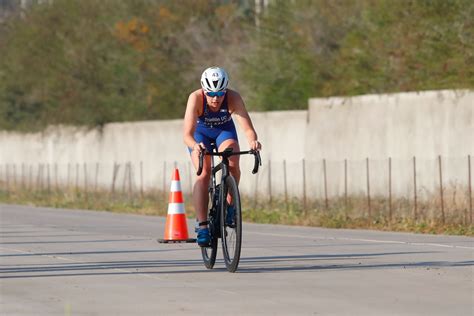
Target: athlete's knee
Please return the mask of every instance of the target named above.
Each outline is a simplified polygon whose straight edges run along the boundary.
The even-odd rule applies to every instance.
[[[240,176],[240,172],[241,174],[239,163],[235,163],[237,164],[231,164],[229,165],[229,169],[230,173],[234,175],[235,176]]]
[[[205,185],[207,186],[210,180],[210,170],[204,169],[203,168],[201,175],[197,176],[195,183],[195,184],[200,185]]]

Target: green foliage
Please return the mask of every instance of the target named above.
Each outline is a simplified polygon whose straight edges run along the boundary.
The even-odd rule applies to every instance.
[[[0,48],[2,52],[0,63],[0,128],[30,131],[42,129],[49,124],[101,125],[107,122],[175,118],[183,115],[188,93],[199,86],[200,71],[209,64],[223,59],[208,57],[214,55],[212,43],[222,41],[222,46],[227,42],[225,33],[233,20],[240,12],[235,5],[210,1],[169,1],[83,0],[79,1],[55,0],[49,5],[35,5],[23,15],[12,18],[0,32]]]
[[[295,1],[273,0],[263,20],[261,30],[255,34],[254,41],[258,44],[244,60],[244,70],[253,86],[252,105],[264,110],[306,108],[308,97],[326,97],[336,95],[350,95],[450,88],[474,88],[474,25],[471,20],[474,15],[474,2],[467,0],[437,0],[431,1],[417,0],[365,0],[336,2],[327,0]]]
[[[356,94],[451,88],[472,88],[474,84],[473,59],[474,37],[468,35],[474,30],[467,12],[474,13],[474,6],[471,2],[462,0],[444,1],[398,1],[382,0],[362,10],[361,22],[345,35],[341,42],[341,48],[335,59],[334,79],[326,89],[329,95],[334,94],[348,95]]]
[[[5,52],[1,62],[2,75],[0,79],[2,89],[0,93],[1,124],[3,128],[32,130],[41,128],[46,124],[57,124],[62,123],[100,125],[108,121],[138,118],[135,114],[140,108],[130,107],[140,92],[140,87],[136,84],[139,73],[133,68],[123,68],[127,62],[134,62],[136,58],[127,47],[120,47],[119,42],[112,37],[110,27],[114,20],[114,14],[107,14],[114,1],[93,0],[81,2],[58,0],[50,6],[34,6],[23,19],[14,20],[9,23],[6,38],[7,46],[2,48]],[[117,5],[117,10],[124,9]]]
[[[312,58],[312,54],[309,46],[310,42],[305,39],[302,28],[301,17],[298,11],[292,10],[290,1],[275,1],[268,9],[268,13],[262,20],[261,28],[254,31],[253,39],[257,44],[243,62],[243,70],[248,75],[246,79],[252,87],[250,97],[256,109],[265,110],[300,108],[306,106],[307,99],[313,92],[313,85],[317,84],[317,79],[314,75],[315,62]]]
[[[187,95],[199,86],[199,77],[203,69],[212,65],[222,65],[231,75],[231,86],[242,93],[250,110],[305,109],[309,97],[454,88],[474,88],[474,2],[469,0],[354,0],[344,1],[322,0],[271,0],[261,15],[256,15],[253,0],[133,0],[57,0],[33,6],[23,14],[12,15],[0,28],[0,128],[29,131],[40,130],[50,124],[70,124],[96,126],[115,121],[124,121],[179,118],[183,116]]]

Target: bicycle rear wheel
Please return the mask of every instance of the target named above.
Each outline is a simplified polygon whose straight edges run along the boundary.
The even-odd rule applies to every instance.
[[[212,269],[214,265],[216,260],[218,240],[218,233],[215,228],[220,224],[215,222],[218,220],[216,216],[217,215],[214,196],[214,192],[211,187],[209,190],[209,213],[208,218],[209,224],[208,226],[210,230],[211,240],[209,247],[201,247],[201,251],[204,264],[207,269]]]
[[[236,272],[239,263],[241,250],[242,227],[241,210],[241,202],[237,184],[235,180],[232,176],[227,176],[224,183],[226,184],[223,196],[222,195],[223,200],[220,219],[222,237],[222,247],[224,259],[226,267],[229,272]],[[231,201],[229,204],[229,195]]]

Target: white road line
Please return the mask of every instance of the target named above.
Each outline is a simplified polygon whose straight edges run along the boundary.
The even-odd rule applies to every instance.
[[[474,247],[451,245],[432,243],[426,243],[410,242],[387,240],[361,239],[357,238],[337,237],[332,237],[310,236],[299,235],[283,234],[268,233],[254,232],[245,232],[245,234],[252,234],[270,236],[286,237],[297,238],[311,239],[330,240],[342,240],[364,242],[380,243],[397,244],[403,244],[421,246],[430,246],[439,247],[452,248],[469,249],[474,250]]]

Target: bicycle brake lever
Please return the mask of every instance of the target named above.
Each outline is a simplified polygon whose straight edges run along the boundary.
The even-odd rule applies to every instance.
[[[258,172],[259,166],[262,166],[261,159],[259,151],[252,150],[252,154],[253,154],[255,159],[254,166],[253,171],[252,169],[252,174],[256,174]]]
[[[199,166],[197,172],[197,176],[200,176],[202,172],[203,168],[203,161],[204,155],[204,151],[200,151],[199,156]]]

